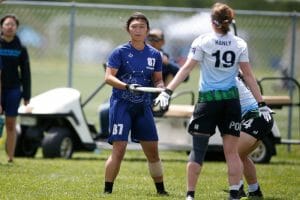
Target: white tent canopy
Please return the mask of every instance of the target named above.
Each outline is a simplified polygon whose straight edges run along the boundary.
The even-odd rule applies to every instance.
[[[166,37],[171,40],[176,38],[179,39],[193,39],[198,36],[204,33],[209,32],[212,30],[210,19],[210,13],[206,12],[201,12],[187,19],[180,20],[172,24],[170,24],[164,29]]]

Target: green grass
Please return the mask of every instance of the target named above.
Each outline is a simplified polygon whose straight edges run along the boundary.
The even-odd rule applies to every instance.
[[[35,159],[17,158],[14,164],[7,164],[4,149],[4,137],[0,141],[0,199],[42,199],[129,199],[184,199],[186,186],[185,169],[187,157],[185,152],[179,152],[161,151],[164,168],[166,189],[171,193],[170,197],[156,197],[155,189],[148,172],[144,155],[139,151],[128,151],[116,181],[113,195],[103,195],[104,163],[110,152],[105,150],[99,154],[91,152],[87,153],[75,153],[72,160],[56,159],[43,159],[40,151]],[[263,164],[257,165],[258,176],[266,199],[273,200],[300,199],[300,193],[298,188],[300,184],[300,145],[294,145],[291,152],[287,152],[287,145],[278,145],[278,156],[273,157],[270,164]],[[224,162],[206,162],[197,188],[196,199],[226,199],[228,194],[223,191],[228,189],[227,176],[227,170]],[[57,87],[66,86],[66,68],[59,65],[55,65],[50,61],[48,66],[44,68],[36,67],[38,63],[33,64],[33,95]],[[74,68],[74,87],[81,91],[83,101],[90,94],[97,85],[103,81],[103,69],[95,66],[87,66],[83,68]],[[107,86],[84,108],[88,119],[98,125],[97,107],[109,96],[111,88]],[[286,138],[288,109],[277,110],[275,117],[283,137]],[[198,70],[194,70],[188,83],[184,83],[175,91],[190,90],[197,92],[198,78]],[[294,109],[292,133],[294,139],[300,139],[299,128],[298,109]],[[187,103],[186,97],[176,99],[175,103]],[[49,81],[44,81],[46,76]]]
[[[18,158],[13,165],[7,164],[5,153],[3,149],[4,143],[3,137],[0,141],[0,199],[88,199],[184,199],[185,193],[185,168],[187,157],[185,152],[176,152],[162,151],[161,155],[165,171],[165,181],[167,189],[171,194],[169,198],[156,197],[155,189],[147,170],[147,166],[143,154],[139,151],[128,151],[115,185],[115,189],[113,195],[103,195],[104,163],[110,151],[103,151],[99,154],[91,153],[75,153],[73,160],[53,159],[43,159],[40,151],[35,159]],[[257,165],[259,179],[266,198],[270,200],[289,199],[300,199],[300,193],[298,188],[300,184],[300,145],[293,145],[291,153],[287,152],[287,145],[278,145],[278,155],[272,158],[271,164],[263,165]],[[226,199],[228,194],[223,191],[228,188],[225,162],[206,162],[197,188],[196,199]],[[32,70],[33,86],[33,96],[53,88],[67,86],[67,70],[64,64],[58,64],[50,59],[47,66],[41,64],[33,60]],[[104,72],[100,66],[74,66],[74,87],[80,90],[83,101],[103,80]],[[98,125],[97,107],[110,96],[111,87],[107,86],[84,108],[88,120]],[[275,117],[283,138],[287,138],[287,120],[288,112],[286,108],[276,111]],[[198,72],[196,68],[191,74],[189,82],[181,84],[175,92],[183,90],[193,90],[197,95],[198,81]],[[293,113],[293,120],[292,135],[294,139],[300,139],[298,114],[299,108],[294,108]],[[186,97],[180,97],[173,103],[187,103]],[[267,75],[266,71],[255,72],[261,77]],[[272,91],[271,95],[279,92]]]
[[[114,186],[114,192],[110,195],[103,195],[104,166],[105,161],[111,151],[105,150],[96,153],[91,152],[81,153],[75,153],[72,160],[56,159],[43,159],[40,151],[34,159],[22,158],[17,158],[13,164],[7,164],[3,146],[0,151],[0,199],[20,199],[24,200],[29,199],[116,199],[180,199],[184,199],[186,183],[185,170],[187,157],[185,152],[180,152],[161,151],[165,175],[165,185],[170,194],[170,197],[159,197],[156,195],[154,185],[148,173],[145,157],[141,151],[127,151],[118,176]],[[291,152],[287,152],[284,146],[278,146],[278,155],[273,157],[270,164],[261,164],[257,165],[257,169],[258,177],[266,199],[273,200],[277,200],[300,199],[300,193],[299,189],[300,181],[300,145],[294,145]],[[224,161],[206,161],[197,188],[196,199],[226,199],[228,194],[223,191],[228,189],[226,169]]]

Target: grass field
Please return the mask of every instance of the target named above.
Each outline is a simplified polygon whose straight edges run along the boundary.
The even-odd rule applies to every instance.
[[[184,199],[185,193],[185,168],[187,157],[185,152],[181,152],[161,151],[161,158],[163,162],[165,174],[165,185],[170,194],[170,197],[160,197],[156,195],[154,186],[148,172],[145,158],[141,151],[127,151],[126,155],[119,174],[115,183],[114,192],[110,195],[103,195],[104,165],[105,161],[111,151],[107,150],[98,152],[80,153],[75,153],[72,160],[56,159],[43,159],[40,151],[35,159],[21,158],[17,158],[13,164],[6,163],[6,159],[3,147],[0,151],[0,199],[5,199],[9,200],[14,199],[18,200],[47,199],[118,199],[131,200],[140,199]],[[272,158],[271,164],[263,164],[257,165],[257,169],[259,180],[265,196],[266,200],[287,200],[300,199],[300,146],[292,146],[292,151],[288,153],[285,149],[285,146],[278,146],[278,155]],[[227,182],[226,167],[224,161],[207,161],[205,163],[197,189],[196,195],[196,199],[227,199],[228,194],[223,191],[228,189]]]
[[[185,152],[176,152],[162,151],[161,156],[164,165],[166,186],[171,195],[164,198],[156,196],[154,186],[148,174],[147,167],[143,154],[139,151],[128,151],[115,185],[115,189],[112,195],[102,195],[103,185],[104,163],[110,151],[102,151],[98,153],[75,153],[72,160],[54,159],[43,159],[40,151],[35,159],[18,158],[14,164],[7,164],[4,149],[3,137],[0,141],[0,199],[23,199],[111,199],[184,199],[185,193],[185,168],[187,157]],[[291,152],[287,152],[287,145],[278,145],[278,156],[273,157],[270,164],[257,166],[259,179],[266,199],[273,200],[300,199],[300,145],[292,146]],[[227,182],[226,167],[223,162],[206,162],[197,190],[196,199],[226,199],[228,194],[222,191],[228,189]],[[66,68],[48,61],[49,66],[38,67],[39,62],[33,62],[32,72],[33,80],[33,96],[53,88],[67,86]],[[87,66],[83,68],[75,67],[74,72],[74,87],[81,91],[83,101],[103,80],[103,68],[93,66]],[[99,105],[109,97],[111,87],[107,86],[84,108],[88,120],[99,126],[97,110]],[[288,109],[276,110],[275,117],[283,137],[287,138],[287,125]],[[197,93],[198,72],[196,68],[192,73],[188,83],[184,83],[175,91],[186,90],[192,90]],[[300,140],[298,108],[294,108],[293,112],[292,137]],[[186,103],[186,98],[177,98],[176,103]]]
[[[0,141],[0,199],[23,199],[111,199],[173,199],[184,199],[185,193],[185,168],[187,157],[185,152],[179,152],[161,151],[165,172],[165,181],[167,189],[170,193],[170,197],[156,197],[154,186],[148,172],[145,159],[141,151],[128,151],[115,185],[115,189],[112,195],[102,195],[104,174],[104,163],[110,152],[106,150],[96,153],[75,153],[72,160],[54,159],[43,159],[40,151],[35,159],[17,158],[15,164],[7,164],[4,149],[4,142],[3,137]],[[270,164],[263,164],[257,165],[259,179],[266,199],[273,200],[300,199],[300,145],[291,146],[291,152],[287,152],[287,145],[278,145],[278,156],[273,157]],[[197,188],[196,199],[227,199],[228,194],[223,191],[228,189],[225,162],[211,162],[206,162]],[[66,86],[66,70],[60,66],[45,66],[45,68],[33,67],[33,96],[55,87]],[[98,67],[88,67],[86,68],[75,68],[74,87],[81,91],[83,101],[103,79],[103,69]],[[98,106],[109,97],[111,87],[107,86],[84,108],[88,120],[99,126],[97,110]],[[288,109],[276,110],[275,117],[283,137],[287,137],[287,125]],[[198,79],[198,70],[192,72],[189,83],[182,84],[177,91],[191,89],[196,92]],[[292,136],[295,140],[300,138],[299,129],[298,108],[294,108],[293,113]],[[176,103],[186,103],[186,98],[177,98]],[[45,76],[51,81],[44,81]],[[39,66],[36,62],[34,66]]]

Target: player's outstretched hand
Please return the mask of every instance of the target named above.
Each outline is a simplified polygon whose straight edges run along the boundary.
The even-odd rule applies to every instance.
[[[173,92],[171,91],[173,90],[166,89],[165,91],[161,92],[155,100],[154,103],[155,106],[159,104],[161,110],[167,110],[169,105],[170,99]]]
[[[258,102],[259,108],[258,107],[259,112],[259,116],[263,116],[263,117],[267,122],[271,121],[272,117],[271,116],[272,113],[274,113],[266,104],[265,102],[260,102],[259,104]]]

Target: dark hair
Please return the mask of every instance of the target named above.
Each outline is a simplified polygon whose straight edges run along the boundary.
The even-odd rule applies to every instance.
[[[225,34],[230,30],[229,27],[230,23],[231,24],[234,17],[234,10],[227,5],[222,3],[215,3],[212,8],[211,19],[212,17],[212,23]]]
[[[147,39],[149,42],[158,42],[164,40],[163,38],[160,38],[156,35],[148,34]]]
[[[126,29],[128,32],[129,28],[129,27],[132,21],[135,20],[143,20],[145,21],[147,25],[147,29],[150,30],[149,22],[147,18],[143,13],[139,12],[136,12],[132,14],[129,18],[126,23]]]
[[[3,16],[0,21],[1,28],[4,22],[7,18],[11,18],[16,22],[17,28],[19,25],[19,21],[15,15],[13,14],[8,14],[4,16]]]
[[[162,30],[160,29],[156,29],[158,28],[150,30],[149,34],[148,35],[147,40],[151,42],[155,42],[164,41],[164,34]]]

